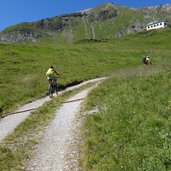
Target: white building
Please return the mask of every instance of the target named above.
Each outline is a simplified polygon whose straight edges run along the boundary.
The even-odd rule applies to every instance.
[[[154,29],[165,28],[167,27],[167,23],[166,20],[162,20],[158,21],[152,22],[146,25],[146,30],[150,30]]]

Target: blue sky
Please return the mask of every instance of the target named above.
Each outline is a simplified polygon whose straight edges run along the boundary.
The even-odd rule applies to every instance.
[[[40,19],[53,17],[62,14],[71,13],[76,11],[83,10],[89,8],[94,7],[101,4],[109,2],[113,2],[114,4],[131,7],[136,8],[147,6],[154,6],[167,3],[171,4],[171,0],[112,0],[108,1],[104,0],[0,0],[0,31],[9,26],[17,24],[23,22],[30,22],[40,20]]]

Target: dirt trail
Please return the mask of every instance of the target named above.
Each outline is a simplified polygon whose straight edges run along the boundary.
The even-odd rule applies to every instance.
[[[26,170],[29,171],[33,170],[36,171],[72,171],[70,170],[76,171],[81,169],[79,169],[78,158],[78,153],[77,151],[74,132],[79,130],[77,125],[76,127],[76,122],[78,119],[78,115],[80,108],[81,104],[83,100],[80,100],[76,101],[77,99],[81,99],[86,97],[89,92],[94,88],[96,87],[96,85],[92,87],[80,92],[68,100],[68,101],[72,101],[72,102],[64,104],[63,105],[57,113],[55,118],[47,129],[44,134],[44,138],[43,139],[39,145],[36,153],[32,160],[30,161],[29,165]]]
[[[6,117],[1,120],[0,121],[0,141],[1,141],[8,135],[13,132],[14,129],[21,123],[30,115],[32,111],[28,111],[26,112],[22,112],[17,114],[11,115],[10,115]],[[48,96],[41,99],[39,99],[27,104],[20,107],[14,112],[17,112],[22,111],[30,109],[37,108],[41,106],[46,102],[51,100]],[[59,92],[59,94],[63,93],[64,92],[72,90],[88,83],[93,82],[99,81],[105,78],[97,78],[92,80],[86,81],[78,85],[70,87],[63,91]]]
[[[95,36],[95,30],[92,24],[89,24],[91,23],[87,20],[89,19],[86,19],[87,24],[90,28],[92,33],[92,37],[90,38],[95,39],[96,34]]]

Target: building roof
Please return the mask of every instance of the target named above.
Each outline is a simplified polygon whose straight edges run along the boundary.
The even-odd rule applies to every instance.
[[[153,22],[147,24],[146,26],[152,25],[155,24],[162,22],[166,22],[165,18],[164,20],[153,21]]]

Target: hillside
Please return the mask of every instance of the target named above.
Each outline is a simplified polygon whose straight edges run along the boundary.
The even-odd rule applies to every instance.
[[[115,5],[111,3],[106,3],[108,4],[103,4],[94,8],[89,9],[77,12],[70,14],[66,14],[59,16],[44,19],[30,23],[26,22],[15,25],[5,29],[5,30],[0,33],[0,38],[1,42],[17,42],[22,41],[41,42],[66,43],[70,43],[75,42],[79,40],[86,39],[112,39],[131,33],[139,32],[144,30],[146,24],[154,20],[167,19],[169,24],[171,24],[171,4],[162,5],[153,7],[148,7],[136,9]]]
[[[60,90],[70,85],[76,84],[88,79],[106,76],[111,76],[106,81],[90,94],[81,107],[82,111],[76,120],[85,121],[82,129],[75,129],[80,133],[80,130],[83,138],[77,138],[83,143],[79,145],[81,152],[81,156],[74,152],[70,154],[79,156],[82,170],[113,170],[121,171],[125,170],[136,171],[166,171],[171,170],[171,137],[170,133],[171,131],[171,100],[170,96],[171,84],[171,28],[134,33],[108,41],[97,40],[81,40],[81,37],[73,40],[78,42],[74,44],[51,44],[52,37],[43,37],[39,39],[35,38],[32,40],[44,42],[35,44],[31,43],[0,43],[0,75],[1,79],[0,84],[0,117],[26,103],[45,95],[47,91],[48,82],[45,75],[48,68],[52,64],[60,74],[58,84]],[[84,86],[80,89],[58,96],[37,110],[8,136],[0,145],[0,170],[4,171],[11,170],[25,170],[28,161],[33,155],[33,150],[35,150],[42,134],[56,114],[57,109],[61,106],[61,102],[72,101],[67,98],[84,89]],[[142,56],[149,55],[153,65],[148,66],[142,65]],[[97,113],[87,115],[85,119],[82,118],[87,111],[97,111]],[[97,33],[93,26],[91,35],[96,38]],[[34,30],[37,35],[40,31],[35,26]],[[42,30],[41,34],[48,34],[49,31]],[[65,42],[62,36],[59,42]],[[91,10],[96,10],[103,7],[99,7]],[[56,43],[56,37],[52,40]],[[60,124],[55,123],[54,125],[61,125],[61,121]],[[68,141],[68,133],[60,135],[67,135]],[[14,28],[9,28],[12,32]],[[61,116],[71,116],[66,114]],[[87,37],[89,33],[87,29]],[[59,134],[52,132],[58,136]],[[69,158],[72,163],[74,161]]]
[[[15,108],[19,104],[23,103],[41,96],[45,94],[47,90],[47,81],[45,76],[45,72],[52,63],[60,74],[59,87],[61,89],[65,87],[88,79],[110,75],[112,72],[121,68],[133,67],[141,65],[141,57],[148,54],[151,58],[154,64],[163,61],[171,59],[171,51],[170,53],[171,45],[170,41],[171,39],[171,29],[162,29],[157,31],[142,32],[119,38],[115,40],[106,42],[95,42],[87,43],[83,41],[76,44],[67,45],[41,44],[0,44],[0,64],[1,62],[0,75],[1,79],[0,84],[0,111],[5,113]]]

